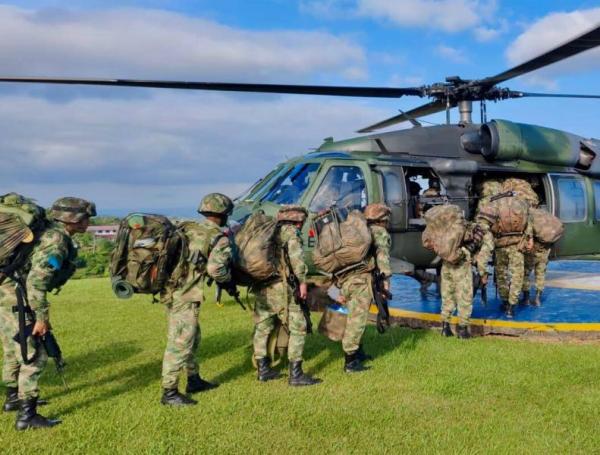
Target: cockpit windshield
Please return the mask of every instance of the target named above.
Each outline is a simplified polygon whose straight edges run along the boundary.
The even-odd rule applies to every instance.
[[[277,167],[264,177],[258,180],[245,191],[240,195],[235,198],[235,202],[251,201],[255,200],[258,194],[262,192],[267,188],[269,188],[276,179],[284,172],[286,167],[283,163],[277,166]]]
[[[276,204],[297,204],[308,187],[311,180],[316,173],[319,167],[319,163],[299,163],[284,174],[280,175],[275,183],[266,195],[262,200],[272,202]]]

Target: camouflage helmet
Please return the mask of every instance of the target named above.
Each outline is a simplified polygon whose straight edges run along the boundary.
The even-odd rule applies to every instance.
[[[206,214],[231,215],[233,208],[233,204],[232,200],[228,197],[220,193],[210,193],[203,198],[198,208],[198,212],[202,214]]]
[[[388,221],[392,210],[386,205],[382,203],[374,203],[366,206],[364,210],[364,215],[367,221]]]
[[[284,205],[277,214],[277,221],[287,222],[291,222],[295,223],[297,222],[304,223],[308,215],[308,211],[303,207],[299,205]]]
[[[50,212],[50,216],[52,219],[66,223],[77,223],[86,218],[96,216],[96,207],[94,203],[75,197],[63,197],[55,201],[52,206]]]

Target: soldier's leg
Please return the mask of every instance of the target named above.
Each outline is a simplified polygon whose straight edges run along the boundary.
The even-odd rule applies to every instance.
[[[535,282],[537,292],[543,292],[545,285],[545,277],[549,260],[550,248],[549,248],[535,252]]]
[[[533,252],[529,253],[524,253],[524,264],[523,287],[523,291],[529,291],[531,286],[531,282],[530,277],[531,273],[534,268],[536,259]]]
[[[455,292],[456,288],[456,284],[453,279],[453,265],[444,261],[441,271],[441,294],[442,298],[441,315],[442,322],[450,323],[452,314],[453,314],[456,308],[456,296]]]
[[[268,356],[268,340],[275,327],[275,318],[277,317],[273,303],[279,298],[284,298],[282,295],[282,283],[277,283],[272,285],[261,288],[255,291],[255,304],[253,317],[255,325],[253,340],[253,346],[254,350],[253,354],[257,364],[257,379],[263,382],[279,378],[281,374],[270,367],[270,359]],[[277,304],[281,307],[281,302]]]
[[[187,367],[193,352],[194,343],[198,334],[198,322],[199,302],[185,302],[175,299],[173,302],[166,306],[168,321],[167,343],[163,359],[162,374],[162,387],[166,390],[170,390],[177,389],[179,380],[180,373]]]
[[[495,266],[496,282],[498,293],[502,302],[507,302],[509,298],[508,265],[509,259],[508,260],[507,248],[500,248],[496,250],[496,261]]]
[[[195,334],[193,339],[192,346],[188,354],[188,357],[186,361],[186,370],[188,376],[197,375],[199,374],[199,367],[197,357],[197,355],[201,339],[201,329],[198,321],[199,311],[200,304],[198,302],[198,307],[196,311],[196,319]]]
[[[516,244],[506,249],[508,250],[509,266],[510,280],[509,303],[512,306],[517,304],[522,289],[524,268],[524,256]]]
[[[295,302],[289,302],[288,319],[289,334],[288,355],[289,362],[296,361],[301,361],[305,343],[307,326],[304,315],[299,305]]]
[[[373,300],[370,275],[366,274],[361,274],[349,278],[342,286],[342,293],[346,299],[346,305],[349,310],[346,327],[342,341],[343,350],[348,354],[356,352],[359,348],[360,342],[366,326],[370,306]]]
[[[4,306],[0,306],[0,339],[2,343],[3,354],[2,375],[2,380],[8,388],[14,389],[18,388],[19,363],[17,359],[17,355],[13,338],[16,332],[13,332],[13,323],[14,317],[11,308]]]
[[[471,262],[468,258],[456,266],[453,271],[453,278],[456,284],[455,293],[455,297],[457,305],[457,313],[459,322],[459,326],[466,327],[470,324],[470,319],[473,307],[473,277],[471,267]]]

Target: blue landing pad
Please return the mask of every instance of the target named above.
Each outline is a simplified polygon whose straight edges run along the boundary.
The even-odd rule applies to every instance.
[[[472,332],[482,334],[500,333],[516,335],[542,333],[571,333],[580,337],[591,338],[600,338],[600,262],[592,261],[559,261],[550,263],[541,307],[517,306],[514,319],[509,319],[499,310],[500,300],[496,296],[496,292],[491,279],[488,288],[488,302],[486,306],[482,304],[479,292],[475,298],[472,319]],[[392,283],[392,291],[394,298],[390,303],[390,314],[398,323],[414,327],[428,327],[439,325],[441,300],[436,294],[433,284],[424,296],[419,291],[419,285],[414,279],[404,276],[395,276]]]

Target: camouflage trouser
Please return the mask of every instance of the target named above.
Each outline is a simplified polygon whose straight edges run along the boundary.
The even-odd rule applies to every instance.
[[[494,238],[492,233],[488,231],[484,236],[479,250],[475,257],[475,263],[478,271],[481,276],[487,271],[487,266],[492,257],[494,250]]]
[[[269,336],[275,327],[275,318],[279,318],[282,324],[289,330],[288,357],[289,361],[295,361],[302,360],[307,328],[303,312],[293,297],[293,290],[285,283],[278,281],[267,286],[263,286],[254,290],[255,298],[254,318],[255,328],[253,341],[255,358],[260,359],[267,356],[267,344]]]
[[[167,389],[177,388],[180,374],[184,369],[188,376],[198,373],[198,363],[196,358],[201,336],[198,321],[200,302],[184,302],[176,299],[166,305],[168,329],[166,350],[164,354],[162,370],[162,388]]]
[[[523,291],[529,291],[531,286],[530,275],[532,270],[534,270],[535,276],[535,287],[537,291],[543,291],[545,283],[545,276],[549,260],[550,248],[546,248],[536,247],[536,249],[530,253],[525,253],[524,261],[525,265],[524,270]]]
[[[452,315],[456,309],[458,317],[459,325],[468,326],[473,306],[473,278],[471,268],[471,259],[468,253],[465,259],[456,264],[451,264],[445,261],[443,262],[441,274],[441,293],[442,297],[441,318],[443,322],[450,322]]]
[[[346,300],[346,305],[348,312],[347,323],[342,341],[342,345],[344,352],[349,354],[358,350],[363,334],[365,330],[370,307],[374,299],[372,289],[372,277],[370,273],[362,273],[360,274],[352,275],[345,279],[341,284],[341,293]]]
[[[518,245],[513,245],[496,249],[496,260],[495,269],[498,292],[502,301],[508,301],[510,305],[516,305],[523,286],[524,264],[524,255],[520,250]]]
[[[3,366],[3,380],[8,387],[18,387],[18,394],[20,399],[36,398],[39,394],[39,388],[38,386],[39,378],[44,369],[48,359],[46,351],[40,343],[34,341],[31,336],[28,339],[28,348],[27,353],[30,363],[26,364],[23,360],[21,353],[20,346],[13,338],[18,332],[18,318],[17,314],[13,312],[11,307],[4,306],[0,306],[0,336],[2,343],[4,353]]]

